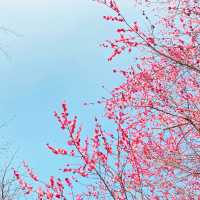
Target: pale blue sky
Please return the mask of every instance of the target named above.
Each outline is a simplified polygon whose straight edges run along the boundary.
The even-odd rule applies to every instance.
[[[87,127],[91,127],[90,122],[94,117],[97,108],[86,108],[81,105],[85,101],[94,101],[106,93],[101,87],[102,83],[110,87],[115,78],[112,74],[111,66],[106,61],[106,54],[103,49],[99,48],[99,43],[106,39],[108,27],[103,21],[101,17],[105,9],[88,0],[74,1],[66,0],[55,1],[53,0],[34,1],[16,0],[0,1],[1,12],[0,13],[1,25],[16,32],[21,35],[17,37],[2,30],[0,33],[1,41],[1,47],[8,53],[9,59],[0,54],[0,77],[1,81],[0,88],[1,92],[0,101],[0,121],[4,122],[15,116],[14,120],[8,123],[6,127],[0,129],[1,134],[16,148],[20,148],[18,155],[18,161],[23,159],[28,160],[31,166],[43,177],[52,174],[59,166],[57,159],[49,153],[45,146],[48,141],[51,144],[63,144],[63,138],[57,123],[52,114],[54,110],[59,110],[61,102],[65,100],[69,102],[71,110],[79,115],[81,119]],[[45,170],[50,164],[52,167]]]
[[[0,32],[0,47],[5,50],[9,57],[7,58],[4,54],[0,54],[0,89],[1,93],[0,98],[0,122],[4,122],[15,116],[14,120],[10,121],[6,126],[0,129],[0,134],[10,140],[15,148],[19,147],[18,158],[19,161],[23,159],[27,160],[30,164],[38,173],[42,177],[50,175],[60,166],[59,159],[54,156],[46,149],[45,144],[48,142],[53,145],[64,144],[63,137],[57,123],[52,114],[54,110],[59,110],[61,102],[65,100],[69,103],[70,109],[73,113],[78,114],[80,120],[85,126],[87,131],[91,131],[94,116],[101,110],[98,106],[85,108],[82,104],[86,101],[90,102],[95,101],[102,96],[108,95],[106,91],[100,87],[103,83],[107,88],[112,88],[119,80],[112,72],[112,68],[118,64],[119,60],[115,61],[111,64],[107,62],[108,51],[99,47],[99,44],[105,40],[114,37],[114,27],[103,20],[101,16],[110,13],[108,9],[89,0],[8,0],[4,1],[0,1],[0,26],[10,29],[16,32],[20,36],[16,36],[2,29]],[[129,10],[131,8],[125,4]]]

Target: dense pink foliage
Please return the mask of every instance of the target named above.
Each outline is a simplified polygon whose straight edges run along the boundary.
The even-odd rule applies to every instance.
[[[168,0],[164,2],[145,0],[132,1],[133,5],[140,10],[145,23],[140,20],[129,23],[124,17],[117,4],[114,0],[95,0],[113,10],[113,16],[102,17],[109,22],[116,23],[118,27],[116,31],[116,39],[106,41],[102,46],[111,49],[111,54],[107,60],[111,61],[123,53],[131,55],[134,61],[127,70],[114,69],[113,72],[119,74],[124,80],[121,85],[117,86],[112,90],[109,98],[104,98],[99,101],[105,108],[105,118],[113,122],[115,129],[107,132],[96,118],[93,136],[84,134],[78,123],[77,117],[68,116],[68,106],[63,102],[61,114],[54,113],[62,129],[67,132],[67,145],[66,149],[52,147],[48,143],[47,147],[56,155],[71,156],[71,162],[68,160],[63,170],[64,174],[64,180],[50,177],[49,183],[43,185],[36,190],[22,179],[19,173],[15,170],[15,175],[25,193],[37,192],[38,199],[74,199],[79,200],[91,198],[96,199],[113,199],[117,200],[142,199],[160,200],[165,199],[178,199],[183,200],[200,199],[200,76],[200,2],[195,0]],[[40,182],[37,176],[32,171],[25,163],[25,169],[33,180]]]

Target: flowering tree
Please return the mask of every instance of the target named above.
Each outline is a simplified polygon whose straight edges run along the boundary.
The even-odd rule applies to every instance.
[[[55,111],[55,115],[61,127],[67,133],[67,148],[57,148],[47,145],[50,151],[56,155],[69,156],[63,169],[64,179],[51,176],[48,182],[41,184],[39,179],[25,162],[24,167],[31,178],[40,185],[37,190],[21,178],[20,172],[14,171],[15,176],[26,194],[36,194],[40,200],[45,199],[74,199],[78,200],[85,199],[110,199],[119,200],[140,199],[144,200],[149,199],[159,200],[164,199],[200,199],[200,78],[200,2],[195,0],[167,0],[163,2],[148,0],[136,0],[131,3],[140,11],[144,20],[137,20],[130,22],[125,18],[120,8],[114,0],[95,0],[99,3],[103,4],[113,11],[113,16],[103,16],[105,20],[118,24],[116,39],[108,40],[101,45],[106,48],[110,48],[112,52],[108,59],[110,61],[121,54],[130,54],[134,61],[126,70],[114,69],[113,73],[117,73],[123,78],[124,82],[111,91],[110,97],[101,99],[97,102],[105,106],[105,118],[113,123],[115,130],[109,131],[105,130],[97,118],[95,121],[94,136],[84,134],[78,123],[77,116],[73,117],[69,116],[67,104],[63,102],[61,115]]]
[[[2,135],[1,134],[0,149],[0,193],[0,199],[3,200],[16,200],[23,196],[23,194],[15,177],[12,176],[13,168],[13,167],[17,165],[14,163],[16,155],[16,151],[14,154],[11,150],[11,147],[9,143],[3,139]],[[8,122],[7,122],[0,124],[0,128],[2,128],[7,125]]]
[[[12,164],[14,157],[14,155],[7,163],[3,163],[3,161],[1,158],[0,177],[0,199],[3,200],[15,200],[20,198],[18,197],[23,197],[23,193],[21,193],[21,190],[15,178],[15,177],[12,176]],[[7,158],[8,160],[8,157]]]

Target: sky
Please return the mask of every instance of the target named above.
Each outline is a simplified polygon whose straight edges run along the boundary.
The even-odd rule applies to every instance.
[[[45,146],[46,142],[59,147],[64,147],[64,136],[52,114],[56,110],[61,110],[61,104],[64,100],[68,103],[71,113],[79,115],[79,120],[87,134],[92,130],[94,116],[101,116],[102,108],[97,105],[87,107],[83,106],[83,102],[95,102],[103,96],[109,95],[109,92],[101,87],[103,85],[110,90],[119,82],[119,78],[112,73],[112,69],[119,63],[118,61],[111,63],[107,62],[110,51],[99,47],[99,44],[110,38],[114,38],[114,25],[109,24],[102,19],[102,15],[111,14],[109,10],[89,0],[14,0],[8,0],[4,1],[0,1],[0,53],[0,89],[1,93],[0,98],[0,125],[5,125],[0,128],[1,139],[11,144],[11,152],[17,151],[16,164],[20,166],[21,160],[27,160],[31,167],[44,179],[54,173],[60,166],[63,161],[51,154]]]

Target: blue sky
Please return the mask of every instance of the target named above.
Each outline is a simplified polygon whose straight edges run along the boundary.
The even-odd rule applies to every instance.
[[[107,63],[107,57],[110,53],[98,45],[105,40],[114,37],[114,26],[106,22],[102,19],[102,15],[110,14],[109,10],[89,0],[31,0],[27,1],[23,0],[8,0],[0,2],[1,11],[0,16],[1,21],[0,26],[0,47],[8,53],[8,58],[2,53],[0,53],[0,89],[1,93],[0,98],[0,124],[8,121],[7,125],[0,129],[1,138],[3,137],[12,144],[12,150],[19,149],[17,156],[17,162],[26,159],[29,163],[42,178],[53,174],[56,169],[60,167],[59,159],[52,156],[45,146],[47,142],[53,145],[64,145],[62,132],[53,116],[53,111],[60,109],[61,102],[65,99],[68,103],[72,112],[78,115],[80,120],[88,132],[92,130],[92,124],[93,118],[102,110],[99,106],[89,107],[85,107],[81,105],[85,102],[90,102],[95,101],[102,96],[106,96],[109,94],[100,86],[104,84],[107,88],[111,88],[119,82],[118,78],[112,72],[112,68],[119,62]],[[16,35],[4,30],[4,28],[14,31]],[[8,120],[14,116],[14,120]]]
[[[61,102],[65,100],[69,103],[71,111],[78,114],[85,127],[91,129],[91,123],[99,108],[97,107],[87,107],[82,106],[83,102],[88,101],[95,101],[103,95],[107,95],[106,91],[101,88],[102,83],[109,88],[117,81],[116,77],[112,74],[112,65],[106,61],[107,52],[103,49],[99,48],[99,44],[107,38],[112,29],[102,20],[102,16],[107,9],[87,0],[71,1],[36,0],[32,1],[18,0],[14,2],[10,0],[0,2],[1,12],[0,11],[1,26],[16,32],[19,37],[3,30],[0,32],[1,42],[1,47],[8,53],[8,58],[2,53],[0,56],[0,77],[1,81],[0,88],[1,92],[0,105],[0,122],[9,121],[7,125],[0,129],[1,135],[12,144],[13,149],[19,149],[18,156],[19,161],[23,159],[28,160],[31,166],[42,176],[50,175],[54,170],[60,167],[51,155],[45,147],[45,143],[56,144],[62,144],[63,138],[57,123],[52,114],[54,110],[59,110]],[[49,170],[45,170],[47,165],[53,166]],[[15,116],[14,120],[10,121],[8,120]]]

